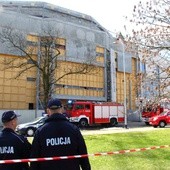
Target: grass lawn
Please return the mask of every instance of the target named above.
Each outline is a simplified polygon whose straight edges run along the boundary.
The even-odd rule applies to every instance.
[[[92,153],[115,151],[134,149],[140,148],[144,148],[153,146],[170,145],[170,129],[166,129],[154,131],[140,132],[117,133],[106,135],[100,135],[86,136],[84,137],[86,142],[89,154]],[[91,164],[93,170],[170,170],[170,148],[165,148],[163,149],[159,149],[127,153],[123,154],[102,156],[93,157],[89,157]]]
[[[96,153],[100,153],[113,152],[123,150],[152,147],[153,146],[170,145],[170,128],[167,128],[154,131],[137,132],[119,133],[108,134],[102,135],[84,136],[88,150],[88,154]],[[93,170],[170,170],[170,148],[162,148],[164,149],[159,149],[128,153],[115,155],[99,156],[94,157],[93,155],[89,157],[92,169]]]

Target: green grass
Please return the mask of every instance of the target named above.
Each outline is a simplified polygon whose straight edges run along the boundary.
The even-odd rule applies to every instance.
[[[98,153],[114,152],[116,151],[134,149],[141,148],[145,148],[153,146],[170,145],[170,128],[163,129],[154,131],[136,132],[120,133],[115,133],[106,135],[98,135],[84,136],[89,154]],[[159,149],[128,153],[115,155],[99,156],[94,157],[93,155],[89,157],[92,169],[93,170],[170,170],[170,148],[162,148],[164,149]]]
[[[163,130],[142,132],[115,133],[107,135],[102,135],[84,136],[88,150],[88,153],[108,152],[112,152],[116,151],[133,149],[150,147],[153,146],[170,145],[170,129],[165,128],[167,129]],[[93,156],[89,157],[92,168],[92,170],[170,170],[170,148],[162,148],[164,149],[159,149],[128,153],[115,155],[100,156],[94,157]]]

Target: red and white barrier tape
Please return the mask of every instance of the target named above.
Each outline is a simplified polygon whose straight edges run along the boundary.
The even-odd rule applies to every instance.
[[[158,149],[162,148],[166,148],[170,147],[170,145],[164,145],[162,146],[155,146],[146,148],[132,149],[128,150],[124,150],[112,152],[101,153],[89,154],[79,155],[65,156],[51,157],[41,158],[37,158],[21,159],[5,160],[0,160],[0,164],[6,164],[26,162],[35,162],[54,160],[71,159],[79,158],[83,158],[91,156],[102,156],[118,154],[123,154],[132,152],[136,152],[150,150]]]

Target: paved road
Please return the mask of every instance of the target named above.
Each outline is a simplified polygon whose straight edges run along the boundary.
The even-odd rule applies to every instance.
[[[128,129],[124,128],[124,124],[120,124],[115,127],[103,128],[99,128],[99,127],[95,129],[96,128],[89,128],[81,130],[82,134],[85,135],[89,135],[106,134],[118,133],[127,132],[143,131],[158,130],[162,129],[162,130],[165,128],[153,128],[152,126],[148,126],[143,122],[128,122]],[[164,127],[170,129],[170,126],[169,126]]]
[[[85,135],[91,135],[104,134],[119,133],[126,132],[143,131],[158,130],[163,129],[165,128],[153,128],[152,126],[148,126],[143,122],[129,122],[127,123],[128,127],[127,129],[123,127],[125,126],[124,125],[123,123],[119,123],[116,127],[106,127],[104,128],[100,126],[96,127],[92,127],[84,129],[81,129],[82,134]],[[165,127],[166,128],[170,129],[170,125]],[[2,128],[3,127],[0,127],[0,132]]]

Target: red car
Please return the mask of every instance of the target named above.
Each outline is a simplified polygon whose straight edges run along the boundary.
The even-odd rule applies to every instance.
[[[157,115],[155,116],[150,118],[149,120],[149,124],[156,128],[158,126],[161,128],[165,127],[167,124],[170,124],[170,110],[166,111],[160,114],[161,115]]]

